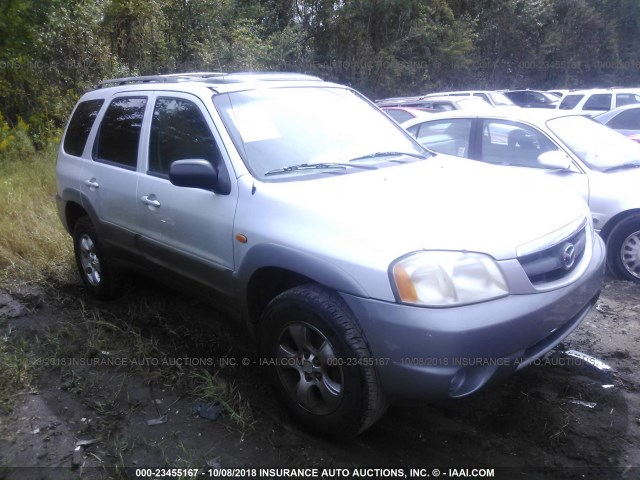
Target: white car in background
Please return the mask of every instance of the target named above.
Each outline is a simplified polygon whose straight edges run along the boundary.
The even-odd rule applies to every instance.
[[[615,130],[624,135],[637,141],[640,134],[640,103],[636,104],[626,105],[598,115],[593,119]]]
[[[494,164],[521,171],[532,178],[541,178],[579,192],[589,204],[596,229],[607,243],[608,266],[617,277],[640,283],[640,145],[618,133],[588,118],[552,110],[522,110],[505,113],[499,110],[481,113],[455,112],[435,114],[426,119],[416,119],[402,124],[422,145],[434,151]]]
[[[590,116],[594,116],[599,114],[622,106],[636,103],[640,103],[640,88],[612,88],[608,89],[595,89],[571,91],[564,95],[558,104],[557,109],[570,111],[572,113],[577,113]]]
[[[493,108],[491,104],[481,98],[468,96],[461,97],[449,96],[446,95],[442,96],[416,97],[402,97],[377,100],[375,102],[380,108],[395,107],[401,107],[419,109],[429,112],[437,112],[461,110],[475,110],[475,111]]]
[[[426,99],[432,97],[440,96],[477,97],[482,99],[494,107],[517,107],[504,93],[496,91],[482,90],[470,90],[468,91],[462,91],[440,92],[428,94],[421,98]]]

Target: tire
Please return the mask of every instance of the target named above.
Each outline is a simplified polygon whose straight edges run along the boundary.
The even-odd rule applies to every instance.
[[[609,268],[613,275],[619,278],[629,280],[640,283],[640,214],[635,214],[625,218],[616,225],[609,234],[607,241],[607,261]]]
[[[369,349],[351,311],[336,293],[317,285],[309,284],[293,288],[282,293],[273,299],[266,308],[261,320],[261,341],[263,361],[267,363],[268,375],[276,391],[288,408],[293,417],[308,428],[322,435],[337,438],[346,438],[356,436],[376,422],[386,409],[386,403]]]
[[[108,300],[118,297],[121,293],[121,284],[118,272],[99,241],[95,228],[88,217],[81,217],[76,223],[73,231],[74,251],[76,264],[86,290],[92,296],[101,300]]]

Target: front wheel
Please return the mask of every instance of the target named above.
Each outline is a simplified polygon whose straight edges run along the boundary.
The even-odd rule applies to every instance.
[[[640,214],[636,214],[625,218],[612,229],[607,241],[607,250],[608,264],[611,271],[616,277],[640,283]]]
[[[319,433],[335,437],[352,437],[363,431],[374,423],[385,411],[386,405],[368,347],[352,313],[336,293],[317,285],[310,284],[296,287],[284,292],[273,299],[265,310],[261,324],[261,343],[270,378],[277,392],[296,419],[309,428]]]

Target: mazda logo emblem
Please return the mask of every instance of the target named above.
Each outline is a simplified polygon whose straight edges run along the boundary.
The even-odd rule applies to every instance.
[[[575,250],[575,246],[571,243],[567,243],[564,247],[562,253],[561,261],[564,268],[566,270],[570,269],[574,265],[576,258]]]

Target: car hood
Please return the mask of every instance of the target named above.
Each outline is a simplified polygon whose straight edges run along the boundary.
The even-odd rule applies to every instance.
[[[407,253],[419,250],[461,250],[487,253],[498,260],[514,258],[518,247],[549,234],[588,214],[586,203],[576,193],[556,191],[548,184],[533,183],[529,177],[512,173],[500,167],[438,154],[433,158],[404,165],[350,174],[327,174],[326,178],[305,181],[302,175],[300,181],[262,183],[257,189],[255,201],[265,202],[261,210],[279,212],[277,217],[261,219],[286,240],[295,235],[298,244],[308,244],[312,248],[332,249],[333,253],[355,256],[375,254],[376,258],[385,263]]]

